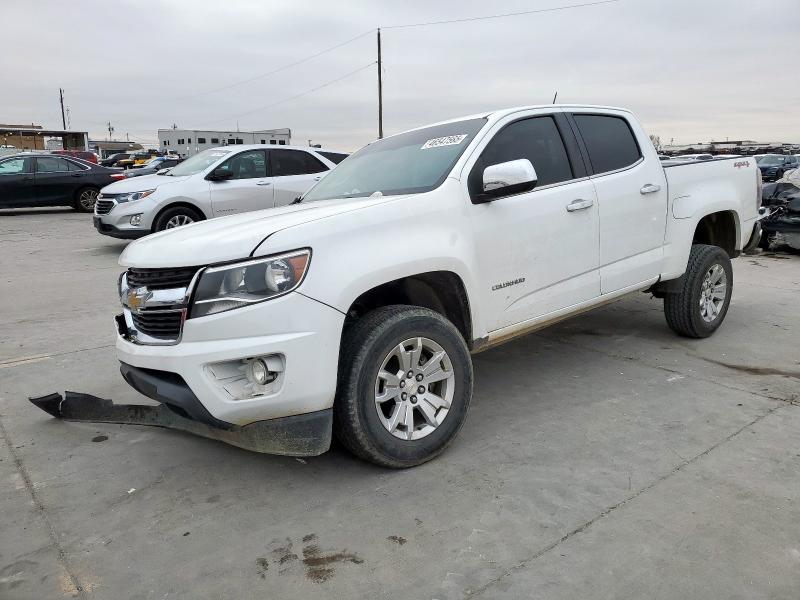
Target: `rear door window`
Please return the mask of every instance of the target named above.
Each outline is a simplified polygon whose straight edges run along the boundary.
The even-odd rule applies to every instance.
[[[627,121],[621,117],[606,115],[574,114],[573,116],[588,152],[594,174],[599,174],[624,168],[636,163],[641,157],[640,150],[633,133]]]
[[[537,187],[567,181],[573,178],[573,172],[563,140],[553,118],[549,116],[528,118],[511,123],[497,133],[484,150],[470,173],[468,185],[470,193],[473,197],[482,193],[483,171],[489,166],[519,159],[528,159],[536,170],[537,178]]]
[[[328,167],[309,153],[299,150],[270,150],[270,154],[271,172],[273,177],[310,174],[318,173],[328,170]]]
[[[53,157],[36,157],[37,166],[36,168],[38,173],[55,172],[65,172],[69,171],[69,163],[65,160]]]

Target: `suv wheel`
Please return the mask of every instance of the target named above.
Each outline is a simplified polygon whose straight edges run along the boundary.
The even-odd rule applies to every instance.
[[[202,217],[193,209],[186,207],[179,206],[177,207],[169,208],[161,213],[156,220],[153,227],[154,232],[161,231],[186,225],[202,220]]]
[[[93,212],[95,203],[99,192],[98,188],[89,187],[85,187],[78,190],[72,203],[72,207],[77,211],[82,212]]]
[[[725,317],[730,303],[733,286],[733,275],[730,259],[725,251],[716,246],[695,244],[691,250],[682,288],[679,292],[667,294],[664,299],[665,316],[669,327],[679,334],[687,337],[702,338],[710,336],[721,324]]]
[[[415,466],[434,458],[455,438],[464,423],[471,398],[473,377],[471,358],[465,341],[454,325],[440,314],[421,307],[395,305],[377,309],[362,317],[345,332],[340,353],[339,383],[334,408],[335,434],[349,450],[361,458],[382,466],[400,468]]]

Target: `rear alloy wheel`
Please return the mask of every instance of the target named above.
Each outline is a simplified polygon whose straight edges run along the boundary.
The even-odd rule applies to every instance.
[[[80,212],[93,212],[95,204],[99,191],[97,188],[86,188],[81,188],[77,193],[74,201],[72,205],[74,209]]]
[[[165,210],[157,219],[153,227],[154,231],[160,231],[185,226],[202,220],[201,216],[195,211],[187,207],[178,206]]]
[[[730,303],[733,284],[733,275],[730,259],[724,250],[716,246],[696,244],[692,247],[682,287],[678,292],[665,294],[664,307],[667,323],[674,331],[686,337],[701,338],[708,337],[720,326],[726,315]]]
[[[472,366],[469,351],[462,335],[454,325],[440,314],[422,307],[395,305],[375,309],[346,328],[340,351],[339,381],[334,406],[334,433],[349,450],[364,460],[386,467],[403,468],[419,465],[437,456],[455,438],[465,421],[472,392]]]

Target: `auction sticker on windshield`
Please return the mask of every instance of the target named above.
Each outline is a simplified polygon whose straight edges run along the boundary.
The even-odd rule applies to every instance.
[[[452,135],[431,139],[425,142],[421,149],[429,149],[443,146],[456,145],[460,144],[464,139],[468,137],[468,134],[463,134],[459,135]]]

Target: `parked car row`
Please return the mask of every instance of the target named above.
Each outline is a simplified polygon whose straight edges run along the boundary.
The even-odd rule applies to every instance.
[[[76,210],[90,213],[94,208],[95,201],[101,189],[114,182],[126,178],[122,170],[109,168],[65,155],[53,154],[20,154],[0,158],[0,208],[40,207],[45,206],[70,206]]]
[[[237,145],[204,150],[168,170],[139,177],[128,177],[103,189],[95,206],[94,224],[99,233],[123,239],[139,238],[150,233],[216,217],[288,205],[304,193],[336,165],[336,160],[347,155],[317,148],[284,146],[280,148],[266,148],[262,145]]]

